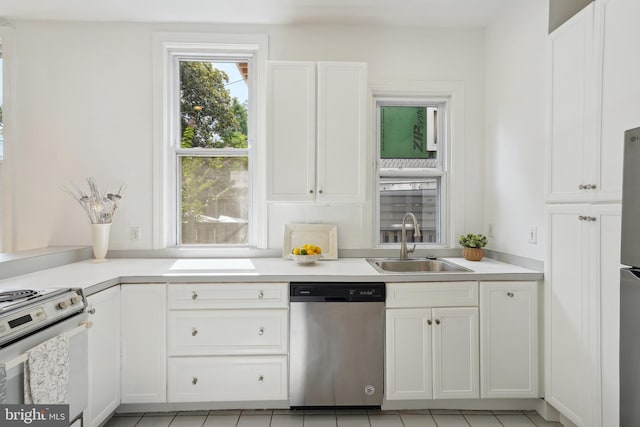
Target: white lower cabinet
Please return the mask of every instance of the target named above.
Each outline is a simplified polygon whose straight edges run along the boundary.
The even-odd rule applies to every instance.
[[[83,426],[88,427],[96,427],[100,425],[113,413],[120,403],[120,305],[120,286],[116,286],[87,297],[89,316],[92,327],[88,329],[88,359],[89,363],[88,390],[88,404],[83,416]]]
[[[166,298],[166,284],[127,284],[122,286],[121,295],[122,325],[121,323],[122,347],[121,396],[122,403],[159,403],[166,402]]]
[[[540,398],[538,383],[538,283],[531,281],[505,281],[501,282],[441,282],[399,283],[387,284],[385,379],[386,400],[463,399],[490,398]]]
[[[477,282],[447,283],[387,284],[387,305],[386,320],[385,390],[387,400],[448,399],[479,398],[479,352]],[[436,300],[443,304],[454,301],[476,306],[462,307],[427,307]],[[451,295],[446,295],[447,288],[451,289]]]
[[[481,398],[516,398],[539,397],[538,382],[538,307],[537,282],[480,282],[480,334]]]
[[[168,402],[253,401],[287,400],[288,396],[288,283],[241,283],[225,284],[212,283],[208,284],[169,284],[168,317]]]

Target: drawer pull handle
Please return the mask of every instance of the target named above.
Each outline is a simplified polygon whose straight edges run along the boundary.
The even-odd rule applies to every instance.
[[[506,295],[511,298],[515,297],[514,296],[514,293],[510,292],[506,292],[508,293]]]
[[[258,379],[258,383],[263,383],[264,381],[264,376],[262,375],[260,375]]]
[[[427,325],[431,326],[432,324],[432,320],[430,319],[428,320],[427,321]]]
[[[265,298],[264,297],[264,293],[261,289],[258,294],[258,298],[261,299]]]
[[[258,335],[260,335],[260,336],[264,335],[264,327],[260,327],[258,331]]]
[[[440,325],[440,320],[438,319],[435,320],[436,325]]]
[[[93,313],[94,315],[96,311],[95,307],[91,306],[88,311],[88,313],[93,315]]]
[[[196,291],[193,291],[192,296],[192,300],[196,300],[198,297],[198,295]]]
[[[192,380],[192,384],[195,385],[197,384],[198,380],[198,378],[197,377],[193,377]]]
[[[193,328],[192,330],[192,334],[191,332],[192,336],[196,337],[195,336],[199,333],[198,332],[197,328]]]

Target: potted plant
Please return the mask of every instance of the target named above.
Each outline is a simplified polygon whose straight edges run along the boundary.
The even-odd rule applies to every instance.
[[[487,236],[480,234],[467,234],[465,235],[461,235],[459,239],[459,243],[463,248],[463,256],[466,260],[473,261],[477,261],[481,260],[483,256],[483,252],[482,248],[488,244]]]

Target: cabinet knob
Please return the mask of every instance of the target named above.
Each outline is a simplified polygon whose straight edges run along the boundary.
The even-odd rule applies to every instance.
[[[88,313],[92,315],[96,313],[96,311],[95,307],[91,306],[88,310]]]
[[[431,326],[432,324],[432,320],[430,319],[426,321],[427,325]]]
[[[588,186],[587,184],[587,189],[595,189],[598,187],[594,184],[589,184]]]
[[[595,222],[596,221],[596,217],[594,217],[590,216],[592,217],[587,217],[587,220],[591,222]]]
[[[586,189],[586,185],[581,184],[578,186],[579,190],[581,190]]]
[[[512,292],[507,292],[506,295],[511,298],[515,297],[514,296],[514,293]]]
[[[263,290],[260,290],[258,294],[258,299],[262,299],[264,298],[264,294]]]
[[[264,381],[264,376],[262,375],[260,375],[258,379],[258,383],[263,383]]]
[[[194,336],[195,337],[198,333],[197,327],[196,329],[195,326],[192,330],[192,334],[191,332],[192,336]]]
[[[193,377],[192,380],[192,384],[195,385],[197,384],[198,380],[198,378],[197,377]]]
[[[441,323],[439,319],[436,319],[435,321],[436,325],[440,325],[440,323]]]
[[[196,291],[193,291],[192,296],[192,300],[196,300],[198,297],[198,295]]]
[[[578,219],[581,221],[583,221],[587,219],[587,217],[582,215],[578,216]]]
[[[322,192],[324,191],[320,189],[318,192],[320,194],[324,193]]]
[[[258,331],[258,335],[260,335],[260,336],[264,335],[264,327],[260,327]]]
[[[311,188],[309,191],[310,194],[313,194],[314,192],[313,188],[312,190]]]

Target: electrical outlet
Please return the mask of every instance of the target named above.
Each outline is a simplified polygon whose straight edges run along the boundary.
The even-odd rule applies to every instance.
[[[533,225],[528,227],[528,243],[537,244],[537,226]]]
[[[491,223],[489,223],[487,227],[487,237],[494,237],[494,225]]]
[[[139,226],[132,226],[130,229],[130,239],[133,241],[139,241],[140,239],[141,231],[141,227]]]

